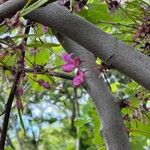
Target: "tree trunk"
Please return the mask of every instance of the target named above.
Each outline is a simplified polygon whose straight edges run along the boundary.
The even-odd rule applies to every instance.
[[[60,36],[62,37],[58,37],[62,43],[62,45],[66,51],[66,52],[70,53],[74,53],[76,55],[80,57],[81,61],[83,61],[81,65],[81,70],[86,71],[85,74],[85,85],[86,89],[91,96],[93,100],[96,107],[98,113],[101,119],[102,129],[102,133],[106,146],[108,150],[130,150],[130,148],[129,139],[126,131],[124,126],[122,117],[120,113],[120,109],[116,99],[109,91],[107,86],[102,77],[99,78],[99,72],[96,64],[94,55],[78,44],[74,42],[68,38],[64,36]]]

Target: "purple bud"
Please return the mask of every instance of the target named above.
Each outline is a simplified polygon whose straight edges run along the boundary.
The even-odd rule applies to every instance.
[[[22,86],[21,88],[20,86],[17,90],[17,94],[20,96],[22,96],[24,93]]]
[[[50,89],[50,86],[48,82],[44,82],[42,85],[44,88],[49,89]]]
[[[23,108],[23,104],[21,100],[22,99],[17,99],[16,102],[16,106],[18,110],[22,110],[23,113],[24,106]]]
[[[76,67],[74,63],[68,63],[66,64],[65,64],[62,66],[62,70],[65,72],[72,72]]]
[[[43,33],[47,33],[48,31],[48,27],[43,25],[42,28]]]
[[[37,81],[40,86],[42,86],[44,82],[44,80],[42,79],[40,79]]]
[[[79,86],[83,85],[84,81],[84,78],[85,76],[83,71],[78,71],[76,76],[74,78],[72,82],[75,87],[79,87]]]

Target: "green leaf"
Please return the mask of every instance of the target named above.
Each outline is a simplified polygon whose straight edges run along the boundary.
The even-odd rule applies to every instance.
[[[40,48],[47,48],[56,47],[60,46],[60,44],[50,43],[30,43],[32,44],[28,44],[27,47],[31,47]]]
[[[50,0],[39,0],[37,1],[28,7],[24,9],[22,9],[21,13],[20,13],[22,17],[26,15],[32,11],[38,8]]]
[[[51,76],[47,73],[46,74],[46,75],[50,81],[51,83],[56,85],[56,83],[53,77]]]
[[[21,111],[19,109],[18,111],[20,122],[20,123],[25,133],[25,128],[24,123],[22,117]]]
[[[41,86],[36,82],[38,79],[42,79],[46,82],[49,82],[50,85],[55,85],[56,83],[55,84],[55,80],[52,76],[42,75],[37,75],[36,79],[34,79],[33,74],[29,73],[28,74],[28,78],[29,76],[28,80],[32,88],[33,89],[39,91],[47,90]]]
[[[110,85],[113,93],[117,93],[118,89],[118,88],[120,84],[119,82],[115,82]]]
[[[32,64],[36,64],[34,63],[41,65],[47,64],[50,56],[50,52],[49,49],[45,48],[41,48],[41,49],[37,51],[35,55],[31,55],[29,51],[29,53],[26,53],[27,60],[27,64],[30,66],[32,66]]]
[[[79,11],[79,15],[83,16],[84,18],[93,23],[95,23],[99,21],[100,20],[109,20],[110,17],[108,13],[108,9],[106,4],[100,4],[102,5],[94,3],[90,3],[89,2],[88,7],[87,11],[86,9],[80,12]]]
[[[131,143],[131,148],[134,150],[145,150],[144,146],[148,145],[147,144],[147,139],[146,138],[142,136],[137,136],[139,137],[133,137]]]

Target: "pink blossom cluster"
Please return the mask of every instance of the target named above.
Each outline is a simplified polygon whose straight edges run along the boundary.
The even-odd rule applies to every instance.
[[[79,57],[75,57],[73,60],[72,56],[71,58],[72,54],[64,54],[63,53],[62,58],[66,63],[62,66],[62,70],[65,72],[71,72],[75,70],[77,68],[78,70],[74,78],[73,79],[72,84],[73,82],[74,87],[78,87],[82,85],[84,82],[84,78],[85,76],[83,71],[78,69],[78,67],[81,62],[80,58]]]

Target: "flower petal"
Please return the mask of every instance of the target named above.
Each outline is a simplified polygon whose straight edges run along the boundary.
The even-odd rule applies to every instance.
[[[72,82],[75,87],[79,87],[80,86],[84,83],[84,79],[83,76],[78,75],[76,76],[75,76]]]
[[[80,58],[78,57],[77,56],[74,60],[75,66],[78,67],[81,62]]]
[[[78,70],[77,75],[82,76],[84,79],[85,75],[84,72],[80,70]]]
[[[62,57],[64,61],[70,63],[68,62],[73,62],[73,59],[71,57],[72,54],[68,54],[64,53],[63,55],[62,53]]]
[[[65,64],[62,66],[62,70],[65,72],[72,72],[75,68],[76,67],[74,63],[67,63],[68,64]]]

